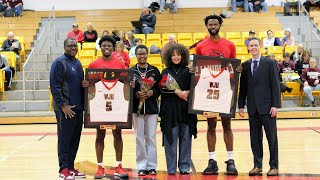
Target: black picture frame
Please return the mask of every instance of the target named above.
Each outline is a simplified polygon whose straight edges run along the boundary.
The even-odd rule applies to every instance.
[[[85,107],[84,114],[84,127],[87,128],[113,129],[132,129],[132,113],[133,105],[132,101],[133,97],[133,89],[130,85],[133,75],[133,71],[126,69],[92,69],[87,68],[85,71],[85,78],[89,83],[89,87],[85,88],[84,109]],[[98,121],[92,122],[90,119],[90,97],[92,97],[95,92],[95,86],[96,82],[100,81],[101,78],[111,80],[116,80],[124,84],[124,89],[123,91],[125,99],[128,101],[128,105],[127,118],[126,122],[112,122]],[[113,117],[106,117],[106,119],[111,118]]]
[[[238,91],[239,79],[240,73],[236,73],[236,68],[241,65],[241,60],[238,59],[224,58],[208,56],[204,56],[194,55],[193,60],[193,64],[195,71],[192,75],[191,79],[191,83],[189,99],[189,103],[188,112],[194,114],[203,114],[203,112],[214,112],[219,113],[219,116],[222,117],[234,118],[235,116],[237,104]],[[230,83],[232,92],[232,97],[230,109],[230,113],[222,113],[217,111],[212,108],[212,111],[207,111],[199,109],[196,109],[192,106],[194,105],[195,91],[195,86],[197,85],[198,81],[200,78],[200,73],[201,69],[205,68],[218,70],[224,68],[228,69],[228,70],[230,74]]]

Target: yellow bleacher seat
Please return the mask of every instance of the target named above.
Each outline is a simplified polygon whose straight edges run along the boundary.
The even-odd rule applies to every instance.
[[[135,58],[130,58],[130,63],[129,67],[132,67],[137,64],[137,59]]]
[[[6,71],[0,70],[0,92],[3,96],[5,91],[5,85],[4,87],[5,81],[5,72]]]
[[[274,56],[275,54],[275,59],[278,61],[283,60],[283,53],[278,53],[280,54],[275,53]]]
[[[176,33],[162,33],[162,46],[160,47],[163,47],[167,42],[168,44],[168,37],[169,35],[173,35],[175,38],[176,40],[177,38]]]
[[[242,32],[242,38],[244,41],[249,38],[249,32]]]
[[[96,54],[97,54],[95,58],[97,59],[101,57],[102,57],[102,53],[101,50],[97,50]]]
[[[287,52],[291,54],[293,52],[297,50],[298,46],[285,46],[285,52]]]
[[[258,39],[259,37],[262,41],[266,36],[267,38],[267,32],[266,31],[264,32],[259,32],[258,35]]]
[[[81,50],[79,54],[79,59],[80,61],[83,66],[83,68],[85,68],[92,62],[95,57],[95,50]]]
[[[82,50],[95,50],[96,46],[96,43],[94,42],[84,42],[82,45]]]
[[[238,55],[236,56],[238,60],[239,59],[240,59],[242,64],[244,62],[251,58],[251,55]]]
[[[135,39],[136,38],[138,38],[142,39],[142,44],[146,45],[146,38],[144,34],[134,34]]]
[[[83,67],[83,68],[87,68],[88,66],[93,60],[91,57],[82,57],[79,59]]]
[[[194,33],[193,36],[194,43],[195,43],[201,40],[205,39],[205,38],[207,34],[208,33]]]
[[[224,32],[219,32],[220,37],[225,37],[225,36]]]
[[[5,36],[1,36],[0,38],[0,42],[2,43],[8,38]]]
[[[184,45],[185,46],[189,47],[189,46],[193,45],[194,42],[193,41],[192,33],[178,33],[178,41],[179,43]]]
[[[262,55],[266,55],[267,52],[266,51],[264,47],[263,46],[260,50],[260,52]]]
[[[162,60],[160,56],[160,54],[149,54],[148,56],[148,60],[147,60],[149,64],[154,65],[154,66],[161,65],[162,67]]]
[[[230,39],[230,41],[234,43],[235,46],[244,46],[244,44],[243,39]]]
[[[271,53],[276,54],[282,54],[283,52],[283,47],[281,46],[271,46],[267,48],[267,51],[269,55]]]
[[[245,46],[237,46],[236,49],[236,54],[239,55],[237,54],[242,55],[247,55],[248,53],[248,48]]]
[[[15,68],[15,70],[17,70],[16,67],[16,54],[14,52],[10,51],[4,51],[2,52],[1,53],[1,54],[7,57],[10,65],[11,66]]]
[[[285,35],[285,31],[277,31],[274,33],[274,37],[277,37],[281,38]]]
[[[227,32],[226,35],[226,39],[230,39],[228,40],[233,39],[240,39],[241,37],[241,33],[239,32]]]
[[[283,93],[283,97],[300,97],[301,93],[300,88],[300,84],[297,82],[286,82],[285,85],[292,89],[291,93],[287,92],[287,91]]]
[[[147,34],[147,47],[149,47],[153,45],[154,45],[159,48],[163,47],[162,46],[161,41],[161,34]]]
[[[299,101],[300,106],[302,106],[304,96],[305,97],[306,97],[305,93],[302,91]],[[319,97],[320,95],[320,90],[316,90],[312,91],[313,98],[314,97]]]

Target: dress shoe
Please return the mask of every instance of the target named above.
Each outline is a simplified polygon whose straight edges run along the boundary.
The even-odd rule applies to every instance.
[[[255,167],[249,172],[249,176],[255,176],[262,175],[262,169],[260,168]]]
[[[287,87],[286,91],[290,93],[292,92],[293,88]]]
[[[267,172],[267,176],[278,176],[279,174],[279,170],[274,168],[272,168]]]

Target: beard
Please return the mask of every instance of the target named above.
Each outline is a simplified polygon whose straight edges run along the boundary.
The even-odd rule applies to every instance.
[[[214,33],[209,29],[207,29],[210,35],[213,36],[217,36],[215,35],[219,34],[220,28]]]

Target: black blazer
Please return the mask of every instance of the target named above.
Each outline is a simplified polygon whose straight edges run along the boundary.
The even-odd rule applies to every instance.
[[[243,108],[247,103],[247,108],[249,115],[255,115],[257,111],[260,115],[265,114],[269,114],[271,107],[280,108],[280,85],[277,65],[276,62],[268,58],[261,56],[258,68],[255,77],[252,76],[251,65],[252,59],[248,60],[242,64],[243,70],[241,74],[240,83],[240,89],[238,103],[238,108]]]

